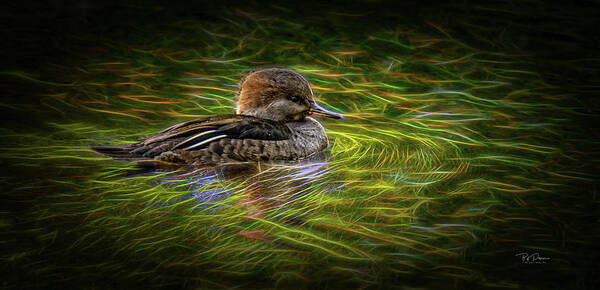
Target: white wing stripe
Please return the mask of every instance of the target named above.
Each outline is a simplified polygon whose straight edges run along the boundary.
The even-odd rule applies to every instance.
[[[217,131],[215,130],[209,130],[195,135],[189,138],[184,141],[179,143],[175,146],[172,148],[177,148],[182,145],[198,137],[215,132]]]
[[[205,144],[221,138],[227,137],[227,135],[220,135],[213,137],[203,141],[195,144],[191,146],[184,148],[184,150],[188,150]]]

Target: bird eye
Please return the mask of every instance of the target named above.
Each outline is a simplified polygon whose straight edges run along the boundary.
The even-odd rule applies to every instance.
[[[290,95],[292,96],[288,96],[288,99],[292,101],[297,103],[298,102],[299,102],[301,98],[299,96],[295,95]]]

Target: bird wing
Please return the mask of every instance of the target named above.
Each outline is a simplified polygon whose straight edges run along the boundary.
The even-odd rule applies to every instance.
[[[164,152],[177,149],[190,150],[199,150],[207,147],[213,142],[224,138],[233,139],[283,140],[290,138],[292,132],[285,123],[241,115],[220,115],[191,121],[175,125],[145,140],[129,152],[146,157],[152,157],[157,156]]]
[[[285,123],[248,116],[240,115],[218,115],[178,124],[164,130],[153,136],[148,138],[142,142],[125,146],[91,146],[92,149],[104,155],[118,159],[129,160],[141,160],[150,159],[160,155],[164,152],[179,149],[190,151],[193,150],[199,150],[207,147],[213,142],[224,138],[233,139],[283,140],[289,139],[292,133],[288,126]]]

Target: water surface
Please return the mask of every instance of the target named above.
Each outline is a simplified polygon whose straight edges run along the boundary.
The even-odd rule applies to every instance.
[[[585,125],[598,117],[588,95],[598,88],[597,80],[584,83],[586,73],[597,73],[597,59],[570,55],[554,60],[551,50],[532,55],[527,43],[568,49],[580,31],[516,23],[525,15],[496,8],[450,5],[441,10],[421,8],[415,16],[369,3],[343,14],[328,6],[297,14],[285,6],[189,7],[84,5],[62,6],[42,4],[27,11],[39,21],[31,23],[16,14],[4,15],[14,22],[13,42],[6,45],[14,58],[1,73],[6,94],[0,105],[5,121],[1,130],[0,155],[6,172],[2,178],[2,258],[7,276],[2,285],[9,288],[35,287],[132,288],[163,287],[192,288],[352,288],[471,287],[512,288],[583,287],[594,281],[587,257],[599,257],[590,247],[598,236],[596,178],[592,168],[597,167],[596,132]],[[285,66],[305,75],[322,105],[346,115],[345,120],[321,120],[332,142],[324,159],[296,163],[251,165],[234,173],[208,168],[144,171],[129,163],[103,158],[87,147],[94,144],[126,144],[136,142],[176,123],[215,114],[232,113],[238,80],[248,71],[265,66]],[[524,252],[551,258],[550,263],[526,264],[516,254]],[[573,14],[565,13],[559,18],[575,27]],[[541,33],[550,29],[564,35],[563,39]],[[495,19],[500,14],[515,21]],[[504,26],[507,35],[495,33]],[[468,8],[473,14],[457,13]]]

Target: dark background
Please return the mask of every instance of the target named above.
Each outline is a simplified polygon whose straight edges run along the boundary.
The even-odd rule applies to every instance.
[[[210,22],[223,21],[223,12],[237,9],[256,11],[268,15],[284,15],[292,19],[317,18],[325,19],[319,25],[336,24],[329,29],[345,29],[365,33],[383,28],[391,28],[398,24],[435,23],[449,30],[452,36],[482,49],[498,49],[510,54],[527,55],[536,70],[549,83],[578,93],[576,101],[588,108],[588,112],[597,111],[599,104],[594,95],[597,91],[599,44],[597,21],[600,17],[600,4],[596,1],[452,1],[440,4],[435,1],[333,1],[325,3],[298,1],[278,1],[276,5],[266,5],[260,1],[199,1],[191,3],[169,3],[157,1],[39,1],[41,2],[9,3],[2,9],[2,43],[3,66],[5,70],[20,69],[42,76],[49,81],[55,80],[51,68],[46,65],[53,62],[76,63],[79,56],[104,53],[96,49],[102,39],[109,38],[117,40],[131,38],[136,34],[148,34],[166,24],[181,18],[195,18]],[[4,97],[15,94],[26,95],[24,90],[36,88],[10,87],[12,79],[3,79]],[[347,21],[344,15],[367,14],[358,21]],[[592,120],[583,117],[581,125],[593,126]],[[598,136],[597,130],[589,130],[590,136]],[[434,27],[423,25],[422,30],[434,30]],[[573,65],[570,60],[586,60]]]

